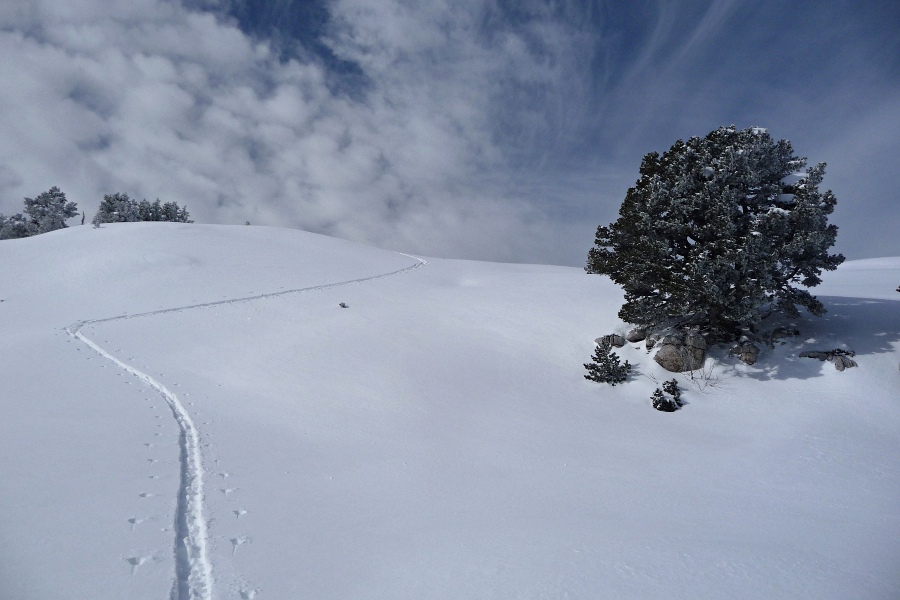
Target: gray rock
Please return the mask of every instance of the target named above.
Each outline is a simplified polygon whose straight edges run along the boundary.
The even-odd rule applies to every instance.
[[[736,345],[729,350],[729,354],[737,356],[744,364],[752,365],[756,362],[761,349],[747,339]]]
[[[855,361],[847,356],[842,355],[838,355],[833,358],[833,363],[838,371],[842,371],[848,368],[857,367],[858,365]]]
[[[684,343],[684,335],[680,333],[669,333],[660,340],[661,344],[666,344],[681,345]]]
[[[839,371],[858,366],[856,362],[850,357],[855,356],[855,352],[851,350],[846,350],[838,348],[830,351],[805,351],[800,353],[799,357],[804,357],[817,359],[821,361],[828,361],[833,362],[835,368]]]
[[[704,363],[705,357],[705,350],[698,348],[680,344],[666,343],[662,343],[654,358],[657,363],[665,369],[671,372],[682,372],[700,369]]]
[[[645,329],[641,328],[634,328],[627,332],[625,337],[627,341],[633,343],[641,341],[645,339],[647,334]]]
[[[613,347],[622,347],[626,344],[626,339],[620,335],[614,334],[608,334],[595,339],[595,343],[599,345],[605,342],[609,343]]]
[[[707,343],[705,339],[702,335],[695,333],[690,333],[685,336],[684,340],[684,344],[692,348],[703,350],[707,350]]]
[[[651,350],[658,343],[661,338],[661,335],[657,333],[654,333],[647,336],[645,340],[646,349]]]
[[[604,336],[609,342],[611,346],[616,347],[622,347],[626,344],[626,340],[624,337],[617,334],[609,334],[611,335]]]

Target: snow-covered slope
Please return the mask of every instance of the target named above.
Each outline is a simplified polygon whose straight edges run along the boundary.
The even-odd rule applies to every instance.
[[[900,596],[900,370],[900,258],[846,263],[816,290],[830,313],[801,323],[802,337],[764,351],[754,368],[721,356],[699,386],[679,376],[688,405],[673,415],[651,410],[649,395],[668,375],[634,344],[620,352],[637,367],[628,384],[612,388],[582,378],[596,336],[624,328],[615,317],[622,293],[606,279],[571,268],[420,259],[301,232],[268,228],[119,223],[98,229],[80,227],[0,244],[0,409],[0,599],[111,598],[894,598]],[[797,357],[801,350],[853,348],[860,367],[839,373],[831,365]]]

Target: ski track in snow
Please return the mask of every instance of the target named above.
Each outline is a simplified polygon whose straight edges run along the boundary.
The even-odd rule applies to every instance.
[[[187,410],[175,394],[154,378],[117,358],[79,331],[84,327],[119,320],[151,316],[222,305],[240,303],[298,293],[321,290],[384,278],[407,272],[427,264],[423,259],[403,253],[396,253],[417,260],[416,264],[391,272],[357,279],[245,297],[91,320],[80,321],[64,329],[67,334],[81,341],[101,356],[156,390],[167,402],[179,427],[180,465],[181,474],[175,521],[175,554],[176,572],[170,596],[170,600],[211,600],[213,586],[212,569],[207,554],[207,524],[203,514],[203,481],[204,473],[199,434]],[[248,540],[231,540],[235,548]],[[139,565],[132,563],[133,571]]]

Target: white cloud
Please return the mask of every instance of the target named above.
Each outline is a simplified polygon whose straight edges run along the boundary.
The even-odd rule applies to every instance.
[[[489,3],[411,5],[403,2],[337,2],[334,7],[335,35],[328,41],[336,54],[359,64],[370,83],[362,100],[330,92],[320,65],[278,61],[265,45],[255,44],[236,28],[207,14],[187,11],[175,3],[150,0],[127,2],[83,0],[77,3],[33,2],[0,12],[0,75],[7,84],[0,93],[1,212],[20,211],[20,198],[57,184],[90,213],[105,192],[122,191],[135,196],[185,202],[197,221],[295,226],[411,251],[497,259],[540,258],[539,246],[552,244],[553,227],[537,227],[536,209],[501,186],[510,161],[500,138],[517,134],[503,126],[503,119],[516,120],[525,103],[514,95],[558,86],[569,65],[563,64],[566,32],[551,23],[539,23],[526,32],[479,32],[479,20],[489,17]]]
[[[828,32],[795,32],[779,19],[769,3],[757,8],[728,0],[701,5],[638,5],[631,11],[592,2],[520,2],[507,5],[491,0],[412,2],[397,0],[332,0],[326,44],[338,58],[357,64],[366,85],[348,94],[328,86],[334,75],[317,62],[280,62],[267,45],[253,41],[233,25],[169,0],[31,0],[0,5],[0,213],[21,211],[21,199],[57,185],[90,214],[105,193],[120,191],[141,198],[179,201],[201,222],[268,224],[302,228],[402,250],[442,256],[580,264],[599,224],[612,220],[645,152],[667,149],[677,138],[702,134],[722,124],[770,126],[773,136],[794,139],[798,151],[814,160],[847,142],[869,162],[880,160],[866,140],[878,133],[860,107],[862,98],[895,98],[896,85],[870,58],[879,44],[858,38],[842,47],[840,58],[810,70],[803,52],[822,53],[812,42]],[[879,210],[877,200],[896,185],[896,174],[881,175],[856,185],[854,173],[830,163],[828,186],[869,190],[868,212]],[[859,218],[842,228],[841,237],[865,255],[868,234]],[[897,143],[886,138],[877,152],[890,153]],[[826,89],[836,81],[847,81],[838,94]],[[840,28],[840,19],[828,18],[829,27]]]

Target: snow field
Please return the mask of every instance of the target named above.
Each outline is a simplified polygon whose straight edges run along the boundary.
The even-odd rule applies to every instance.
[[[23,458],[0,465],[0,497],[8,511],[0,520],[7,549],[0,561],[0,588],[15,598],[160,598],[180,580],[173,554],[180,485],[179,428],[159,393],[69,337],[60,329],[70,323],[365,279],[359,283],[87,325],[82,331],[107,353],[147,376],[177,398],[197,433],[212,598],[696,598],[894,598],[898,586],[900,471],[897,462],[900,341],[899,260],[847,264],[815,291],[831,311],[825,319],[801,323],[802,336],[764,352],[754,368],[723,359],[703,392],[679,375],[688,405],[673,415],[649,409],[650,392],[671,375],[658,369],[641,348],[628,345],[619,353],[637,366],[631,383],[611,388],[581,378],[596,336],[623,328],[615,317],[622,293],[605,279],[568,268],[430,260],[426,266],[375,279],[416,264],[411,258],[299,232],[254,228],[129,224],[96,230],[70,230],[0,245],[0,275],[13,284],[0,294],[2,375],[12,396],[2,399],[10,427],[0,438],[0,451]],[[801,349],[854,348],[861,367],[837,373],[831,365],[796,357]]]

